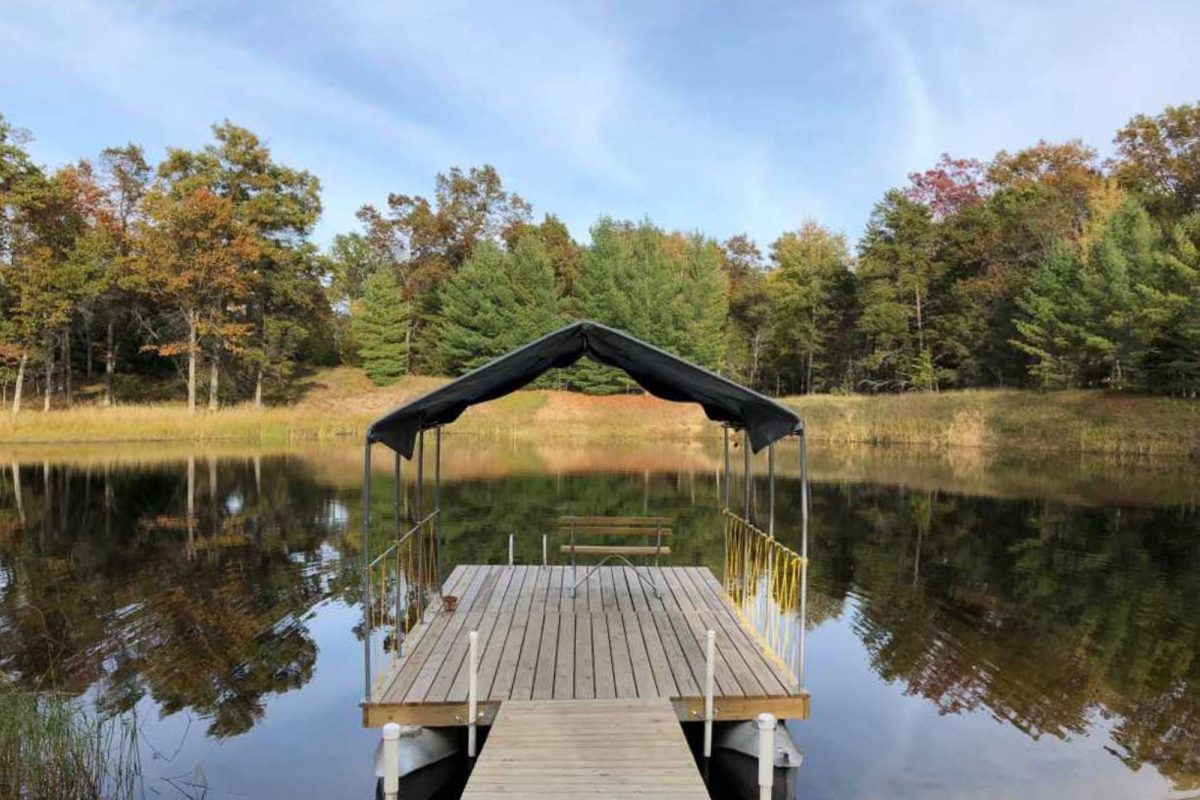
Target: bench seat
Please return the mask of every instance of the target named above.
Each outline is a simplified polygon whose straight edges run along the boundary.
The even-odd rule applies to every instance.
[[[601,545],[568,545],[561,545],[560,552],[564,554],[595,555],[653,556],[668,556],[672,553],[669,546],[658,547],[654,546],[623,546]]]

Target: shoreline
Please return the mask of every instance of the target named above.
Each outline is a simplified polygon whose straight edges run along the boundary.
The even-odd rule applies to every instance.
[[[1003,453],[1100,455],[1200,459],[1200,401],[1112,394],[1096,390],[1044,393],[1016,390],[967,390],[951,392],[895,395],[821,395],[778,399],[804,417],[812,442],[828,445],[916,446],[939,449],[980,449]],[[238,405],[190,415],[182,404],[120,405],[107,408],[85,405],[45,412],[29,409],[16,416],[0,414],[0,449],[74,444],[247,443],[262,445],[346,441],[361,437],[371,422],[394,407],[441,384],[438,378],[412,378],[390,387],[364,386],[341,370],[317,377],[301,401],[285,406]],[[448,431],[509,441],[598,442],[657,439],[702,442],[717,438],[718,429],[698,408],[666,402],[646,395],[591,396],[553,390],[521,390],[507,397],[468,410]]]

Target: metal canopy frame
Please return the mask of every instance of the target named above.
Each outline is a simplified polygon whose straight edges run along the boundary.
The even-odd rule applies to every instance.
[[[414,455],[408,460],[416,463],[414,494],[414,517],[418,526],[423,525],[432,518],[435,532],[435,574],[432,578],[433,585],[440,587],[442,583],[443,561],[441,486],[442,426],[434,426],[434,465],[433,508],[427,516],[424,512],[425,451],[425,430],[420,431]],[[364,680],[364,699],[369,703],[372,698],[372,678],[371,659],[372,641],[370,612],[371,509],[372,440],[367,436],[364,447],[362,506],[362,553],[361,560],[363,603]],[[403,489],[402,454],[393,450],[393,516],[394,536],[398,541],[404,532],[406,498]],[[418,562],[423,563],[424,538],[418,534],[416,539],[418,550]],[[401,615],[401,594],[397,592],[395,613],[398,620]]]
[[[806,642],[810,498],[806,435],[807,427],[803,426],[793,434],[798,442],[801,501],[800,506],[800,587],[796,675],[801,688],[805,688],[805,652]],[[751,526],[755,524],[753,469],[752,451],[745,431],[741,431],[744,456],[743,504],[743,517]],[[771,540],[775,540],[776,526],[775,495],[775,476],[776,468],[775,441],[767,445],[767,509],[766,532]],[[738,429],[723,423],[723,454],[724,486],[721,498],[726,512],[732,513],[733,496],[731,462],[731,431],[737,433]]]

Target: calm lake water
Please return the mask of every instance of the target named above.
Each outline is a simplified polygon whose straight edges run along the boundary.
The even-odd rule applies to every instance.
[[[988,458],[974,450],[938,455],[913,450],[814,451],[811,623],[808,662],[813,718],[792,728],[807,757],[799,779],[802,798],[1194,798],[1200,791],[1200,484],[1194,464]],[[360,727],[362,680],[359,597],[360,451],[350,445],[280,453],[157,446],[8,451],[0,453],[0,671],[31,686],[54,687],[137,719],[147,797],[193,797],[201,784],[212,798],[368,798],[376,733]],[[674,564],[708,564],[720,575],[719,454],[715,446],[579,447],[563,444],[533,448],[448,436],[444,445],[446,563],[504,561],[509,533],[517,533],[519,561],[540,561],[541,536],[559,514],[659,514],[677,518]],[[778,497],[780,538],[797,532],[795,451],[783,454]],[[390,463],[375,475],[378,517],[390,516]]]

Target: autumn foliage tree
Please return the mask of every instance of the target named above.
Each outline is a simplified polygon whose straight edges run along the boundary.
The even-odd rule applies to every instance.
[[[254,332],[254,325],[244,314],[245,305],[251,301],[259,279],[251,267],[262,254],[254,233],[238,220],[234,203],[204,187],[173,193],[157,187],[145,197],[146,219],[139,223],[139,250],[132,263],[129,285],[148,295],[168,311],[176,325],[147,347],[164,356],[182,356],[186,362],[188,409],[196,412],[198,362],[202,353],[207,354],[210,369],[209,409],[219,407],[219,367],[221,352],[242,353]]]

